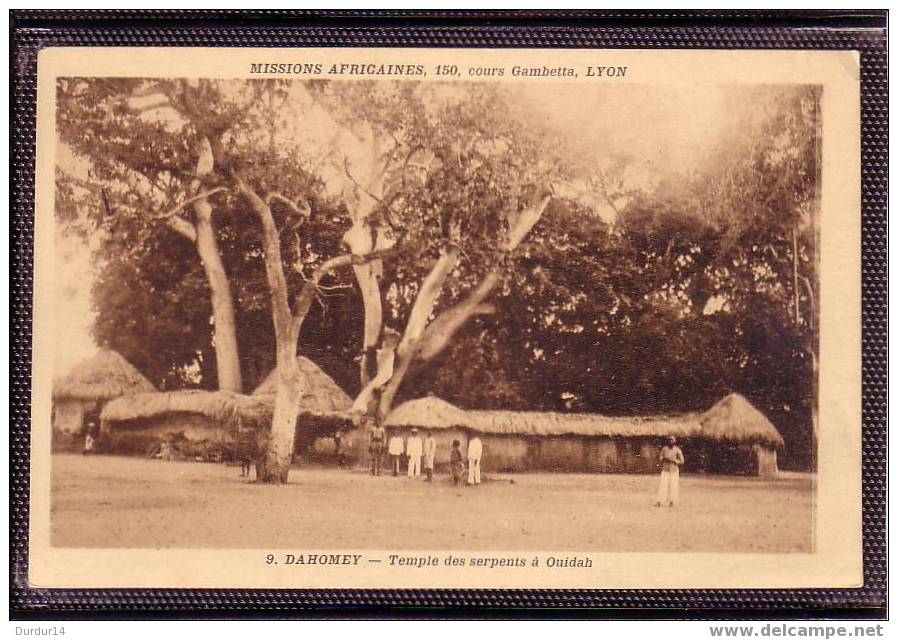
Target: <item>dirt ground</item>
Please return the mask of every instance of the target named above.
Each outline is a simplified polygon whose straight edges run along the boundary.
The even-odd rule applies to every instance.
[[[53,546],[71,547],[328,549],[333,548],[484,550],[509,549],[545,549],[593,551],[804,552],[812,551],[812,475],[792,476],[774,481],[730,477],[682,476],[680,505],[672,509],[653,507],[658,481],[656,476],[597,474],[522,474],[494,476],[477,488],[454,488],[446,475],[436,476],[433,483],[321,466],[303,466],[291,472],[291,484],[281,487],[258,485],[239,477],[239,467],[118,457],[59,454],[53,457],[51,520]]]

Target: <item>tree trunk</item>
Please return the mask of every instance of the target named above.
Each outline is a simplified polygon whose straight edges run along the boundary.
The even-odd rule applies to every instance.
[[[242,381],[236,332],[235,315],[232,295],[228,278],[221,257],[212,222],[212,208],[207,199],[202,199],[193,204],[196,215],[196,247],[205,271],[210,288],[214,322],[214,332],[213,343],[215,348],[219,390],[242,393]]]
[[[360,366],[360,384],[363,389],[371,382],[370,357],[375,351],[383,324],[383,313],[379,279],[382,274],[382,261],[353,265],[353,270],[361,291],[364,310],[364,324]],[[373,229],[364,222],[365,215],[356,211],[354,225],[343,235],[343,240],[354,256],[363,256],[375,249],[383,248],[380,236],[375,243]]]
[[[360,365],[360,383],[363,388],[368,384],[371,378],[370,373],[369,356],[375,350],[382,326],[382,304],[380,290],[376,275],[372,269],[372,265],[368,264],[352,266],[361,290],[364,310],[364,327],[361,360]]]
[[[395,368],[392,375],[385,387],[381,396],[377,410],[377,414],[381,418],[385,417],[391,410],[397,393],[414,359],[414,352],[411,351],[400,354],[398,364]]]
[[[295,322],[290,310],[287,281],[285,276],[280,248],[280,239],[270,207],[255,191],[238,178],[237,187],[250,203],[261,224],[262,230],[261,236],[268,284],[272,300],[272,314],[275,333],[277,383],[271,430],[265,452],[257,466],[258,479],[262,482],[280,484],[287,482],[291,463],[299,405],[302,394],[296,361],[296,353],[300,323]]]
[[[459,259],[459,249],[455,244],[449,244],[443,248],[437,261],[423,282],[413,305],[405,331],[397,350],[398,362],[381,396],[377,412],[379,417],[384,417],[390,411],[398,389],[417,353],[419,340],[427,327],[427,322],[448,275],[457,264]]]
[[[264,450],[257,464],[257,480],[262,483],[277,484],[287,484],[292,460],[301,391],[297,383],[298,371],[295,358],[286,354],[278,359],[277,382],[271,431]]]
[[[793,279],[793,293],[794,315],[795,323],[796,327],[801,324],[800,305],[799,274],[798,276],[798,244],[797,233],[794,225],[791,230],[792,242],[792,257]]]

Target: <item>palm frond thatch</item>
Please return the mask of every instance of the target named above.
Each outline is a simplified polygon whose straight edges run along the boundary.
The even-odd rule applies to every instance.
[[[341,389],[337,383],[313,362],[302,356],[297,356],[297,363],[304,392],[300,404],[304,411],[325,414],[344,412],[348,411],[352,405],[352,399]],[[275,368],[254,391],[252,396],[275,396],[277,377]]]
[[[784,440],[773,424],[743,396],[737,393],[732,393],[718,402],[707,411],[699,416],[703,436],[710,439],[731,441],[742,443],[762,443],[778,447],[784,446]]]
[[[94,356],[80,363],[65,377],[54,381],[53,390],[53,398],[57,400],[68,399],[91,400],[107,400],[130,394],[152,392],[156,389],[142,374],[121,355],[111,350],[101,350]]]

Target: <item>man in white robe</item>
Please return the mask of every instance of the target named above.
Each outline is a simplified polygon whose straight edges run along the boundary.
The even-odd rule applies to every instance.
[[[411,434],[406,443],[406,454],[408,458],[408,478],[419,477],[421,469],[421,459],[423,452],[423,444],[421,439],[417,434],[417,429],[412,429]]]
[[[477,435],[473,435],[469,441],[467,450],[468,460],[468,485],[479,485],[481,481],[481,461],[483,449],[481,440]]]
[[[670,436],[666,445],[662,448],[660,453],[661,471],[659,492],[656,507],[666,506],[672,507],[678,502],[679,494],[679,468],[684,462],[684,457],[681,449],[677,446],[675,437]]]

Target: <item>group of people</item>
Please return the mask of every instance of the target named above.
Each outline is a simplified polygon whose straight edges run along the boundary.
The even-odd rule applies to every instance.
[[[418,428],[413,428],[405,441],[398,432],[394,432],[388,440],[386,431],[382,426],[376,424],[369,430],[369,451],[371,458],[371,474],[377,476],[381,474],[386,455],[388,454],[393,477],[400,475],[400,466],[403,456],[407,459],[407,477],[412,478],[420,477],[423,471],[426,480],[432,482],[437,449],[437,442],[430,430],[425,430],[423,439],[419,436]],[[481,483],[481,462],[483,447],[480,439],[475,435],[468,441],[467,454],[467,484],[476,486]],[[465,461],[461,451],[461,443],[457,439],[452,442],[450,454],[450,471],[453,484],[458,485],[465,477]]]
[[[381,425],[374,424],[369,431],[369,452],[371,456],[371,475],[380,476],[386,455],[389,455],[392,476],[400,476],[400,464],[403,457],[408,459],[407,474],[409,478],[420,477],[422,470],[427,481],[432,481],[437,448],[437,443],[430,430],[424,430],[424,440],[418,435],[418,428],[413,428],[408,439],[404,440],[398,432],[394,432],[388,439],[386,431]],[[679,500],[679,469],[685,462],[682,450],[677,444],[676,437],[670,436],[660,452],[659,459],[661,464],[660,485],[656,507],[666,506],[673,507]],[[481,481],[481,460],[483,453],[482,440],[475,434],[469,440],[467,448],[467,484],[477,486]],[[465,478],[465,460],[462,454],[460,440],[454,439],[450,455],[450,470],[453,484],[458,485]],[[335,440],[338,455],[343,465],[343,456],[339,446],[343,435],[341,431]]]

